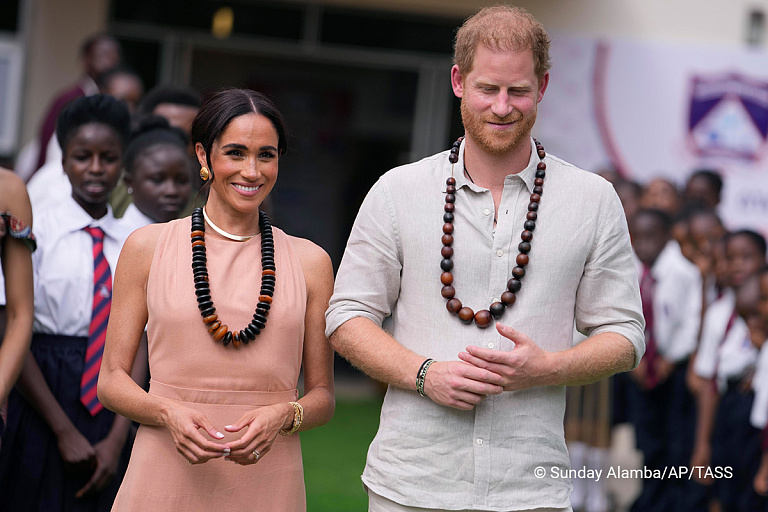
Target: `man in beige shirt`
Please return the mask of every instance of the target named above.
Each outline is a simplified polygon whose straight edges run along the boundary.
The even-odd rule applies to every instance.
[[[338,275],[325,329],[337,351],[371,376],[390,385],[383,405],[379,432],[371,445],[363,479],[370,496],[370,511],[441,510],[569,510],[568,455],[563,438],[564,386],[591,382],[634,367],[644,352],[643,323],[637,280],[626,223],[619,201],[610,183],[548,154],[529,136],[549,80],[549,38],[539,23],[523,9],[506,6],[487,8],[465,22],[457,35],[451,82],[461,106],[466,138],[453,149],[386,172],[369,192],[356,219]],[[589,338],[571,348],[574,323]]]

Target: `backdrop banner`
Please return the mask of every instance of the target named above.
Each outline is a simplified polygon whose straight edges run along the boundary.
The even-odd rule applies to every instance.
[[[752,228],[768,235],[768,52],[745,48],[615,39],[607,40],[554,35],[552,46],[552,66],[550,86],[541,105],[535,133],[552,153],[588,170],[616,169],[624,176],[643,184],[655,177],[664,177],[682,186],[692,170],[703,168],[717,169],[722,175],[725,184],[719,213],[729,229]]]

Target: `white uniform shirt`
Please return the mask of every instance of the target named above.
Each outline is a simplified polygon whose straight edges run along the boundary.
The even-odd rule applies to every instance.
[[[712,379],[717,371],[717,383],[718,389],[722,394],[726,390],[728,380],[741,378],[754,368],[758,355],[757,350],[751,342],[749,330],[745,321],[738,315],[733,316],[735,301],[734,293],[729,289],[722,297],[708,308],[705,316],[700,345],[694,367],[695,373],[703,378]]]
[[[124,214],[117,222],[126,229],[130,233],[142,227],[155,223],[155,221],[143,213],[132,203],[131,203],[124,212]]]
[[[651,268],[651,275],[655,280],[656,284],[653,295],[653,331],[658,352],[665,359],[674,363],[684,361],[696,350],[701,314],[702,290],[701,276],[698,268],[684,257],[677,242],[672,240],[664,247]],[[638,275],[642,275],[642,265],[637,259]]]
[[[753,378],[752,385],[755,394],[750,417],[750,422],[755,428],[762,429],[768,424],[768,340],[766,340],[760,350]]]
[[[58,205],[67,198],[71,198],[72,192],[71,184],[67,176],[64,172],[61,160],[48,160],[32,177],[27,185],[27,189],[33,211],[33,215],[36,229],[37,218],[47,210]]]
[[[104,252],[113,276],[121,248],[129,233],[126,229],[118,224],[109,207],[106,215],[100,219],[94,219],[79,206],[70,196],[42,213],[39,218],[35,218],[35,235],[38,241],[38,248],[33,254],[34,279],[35,283],[34,295],[35,313],[33,332],[78,336],[87,336],[91,319],[93,298],[93,244],[91,236],[82,229],[88,226],[99,227],[105,232]]]

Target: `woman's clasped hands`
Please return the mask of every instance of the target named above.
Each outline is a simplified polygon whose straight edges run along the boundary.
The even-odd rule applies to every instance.
[[[217,429],[203,413],[175,403],[166,414],[164,423],[172,435],[176,449],[190,464],[200,464],[223,456],[227,460],[243,465],[250,465],[256,463],[269,452],[279,431],[290,427],[293,419],[293,407],[287,403],[260,407],[244,413],[234,424],[225,426],[224,430],[228,433],[242,432],[241,438],[225,443],[219,442],[226,436]]]

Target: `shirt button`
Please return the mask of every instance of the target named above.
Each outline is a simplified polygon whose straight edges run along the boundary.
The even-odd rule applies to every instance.
[[[482,445],[483,444],[483,440],[482,438],[478,438],[476,441],[478,445]]]
[[[483,212],[485,216],[489,216],[490,214],[490,209],[487,209],[487,208],[483,210]]]
[[[504,253],[503,252],[502,250],[497,250],[496,254],[497,254],[498,257],[502,257]]]
[[[495,346],[496,345],[492,342],[491,342],[489,343],[488,344],[488,348],[493,349]]]

